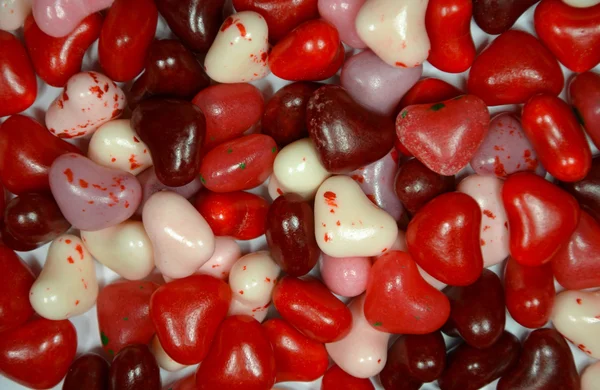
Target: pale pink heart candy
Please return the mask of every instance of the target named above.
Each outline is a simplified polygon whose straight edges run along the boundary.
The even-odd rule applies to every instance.
[[[581,376],[581,390],[600,390],[600,360],[588,366],[583,372]]]
[[[318,0],[318,7],[320,16],[328,21],[336,27],[339,33],[341,40],[349,46],[358,49],[364,49],[366,45],[359,36],[356,30],[355,23],[358,12],[366,0]]]
[[[364,307],[365,295],[361,295],[353,300],[348,306],[352,314],[353,322],[349,334],[342,339],[333,343],[325,344],[328,354],[335,363],[346,372],[351,375],[358,378],[367,378],[377,375],[385,366],[387,359],[387,348],[389,339],[391,334],[379,331],[373,328],[367,321],[364,315]]]
[[[214,252],[215,246],[215,237],[210,227],[206,221],[187,199],[173,192],[164,191],[153,194],[145,204],[142,216],[144,227],[152,243],[154,251],[155,265],[163,275],[174,279],[183,278],[192,274],[210,259]]]
[[[189,366],[181,364],[171,358],[166,352],[162,346],[156,334],[151,341],[150,348],[159,366],[163,369],[170,372],[177,372]]]
[[[234,294],[230,304],[228,316],[237,315],[247,315],[252,317],[258,321],[262,323],[265,319],[268,313],[270,302],[262,306],[257,306],[253,304],[242,301],[235,296],[237,295]]]
[[[64,37],[73,31],[81,21],[91,14],[107,8],[111,6],[114,0],[33,0],[33,15],[37,24],[43,32],[53,37]]]
[[[120,116],[125,108],[126,102],[124,93],[114,82],[104,75],[96,72],[81,72],[71,77],[67,83],[62,94],[53,101],[47,110],[45,122],[48,129],[52,134],[60,138],[80,138],[92,133],[99,127],[105,123]]]
[[[31,0],[0,0],[0,30],[11,31],[22,27],[26,18],[29,14],[31,10]]]
[[[323,254],[320,261],[320,270],[322,279],[326,286],[334,293],[346,297],[355,297],[365,292],[372,264],[370,257],[348,257],[336,258]]]

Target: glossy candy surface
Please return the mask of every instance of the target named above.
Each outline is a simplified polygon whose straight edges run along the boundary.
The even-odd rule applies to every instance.
[[[150,350],[146,345],[137,344],[126,347],[115,357],[111,365],[109,376],[109,389],[114,390],[157,390],[161,389],[160,371],[155,359]]]
[[[5,0],[2,7],[0,10],[0,30],[10,31],[20,28],[27,17],[31,10],[31,0]]]
[[[600,75],[593,72],[587,72],[575,75],[568,86],[569,103],[571,104],[578,120],[592,140],[597,148],[600,144]]]
[[[561,187],[573,195],[583,210],[587,212],[598,221],[600,221],[600,158],[597,157],[592,159],[592,164],[587,176],[578,182],[572,183],[559,183]]]
[[[324,284],[335,294],[347,297],[354,297],[359,295],[366,291],[368,280],[372,265],[372,260],[368,257],[331,257],[323,253],[320,262],[320,273]]]
[[[33,309],[29,302],[29,291],[35,279],[33,272],[30,269],[19,257],[14,251],[4,245],[0,245],[0,333],[17,327],[23,324],[30,318],[33,313]]]
[[[540,0],[473,0],[473,13],[474,19],[478,26],[484,31],[489,34],[500,34],[510,29],[520,16],[529,8]]]
[[[277,282],[277,278],[280,272],[279,267],[267,251],[257,251],[259,252],[250,253],[240,258],[231,268],[229,279],[229,284],[231,288],[234,302],[240,303],[236,309],[232,303],[229,314],[237,314],[248,311],[248,314],[262,321],[259,317],[263,319],[266,315],[266,310],[270,304],[273,290]]]
[[[83,388],[89,390],[107,390],[109,383],[108,379],[109,373],[109,365],[105,359],[94,353],[87,353],[77,358],[70,366],[64,381],[62,390],[77,390]]]
[[[364,4],[366,0],[318,0],[318,11],[322,18],[323,18],[335,26],[339,32],[340,38],[344,43],[353,48],[362,49],[367,46],[358,35],[355,23],[357,15]]]
[[[454,86],[440,79],[430,77],[426,77],[421,79],[404,95],[399,104],[398,111],[410,105],[420,104],[435,103],[457,97],[464,94]]]
[[[1,68],[0,75],[0,117],[10,115],[16,114],[30,107],[36,99],[37,93],[37,83],[33,67],[25,49],[20,42],[15,36],[8,32],[0,30],[0,64]]]
[[[66,36],[74,30],[80,22],[86,18],[87,16],[107,8],[113,4],[114,0],[97,0],[93,1],[79,0],[73,0],[68,2],[64,2],[59,0],[32,0],[32,12],[36,22],[42,31],[53,37],[62,37]]]

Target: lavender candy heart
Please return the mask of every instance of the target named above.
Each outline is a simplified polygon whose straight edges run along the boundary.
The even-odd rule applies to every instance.
[[[343,66],[341,74],[341,84],[356,102],[369,110],[382,115],[391,115],[404,95],[420,79],[423,69],[422,65],[409,68],[395,68],[386,63],[370,50],[366,50],[348,59]]]
[[[49,182],[52,193],[66,219],[77,229],[88,231],[96,231],[117,225],[131,217],[139,205],[142,197],[142,189],[136,177],[129,173],[120,170],[104,167],[81,155],[70,153],[58,157],[52,165],[49,174]]]
[[[398,169],[398,151],[394,148],[382,158],[364,167],[346,174],[357,182],[363,191],[372,202],[385,211],[398,222],[400,220],[404,212],[403,206],[395,192],[395,179]]]
[[[154,193],[162,191],[172,191],[188,199],[198,193],[202,187],[201,181],[198,175],[193,181],[183,186],[177,187],[169,187],[163,184],[157,177],[154,167],[151,167],[136,177],[140,183],[142,188],[142,199],[138,208],[135,213],[141,217],[143,208],[146,202]]]
[[[520,121],[514,114],[507,112],[499,114],[492,119],[490,123],[488,132],[483,142],[473,157],[470,163],[475,172],[480,175],[496,175],[497,177],[504,178],[513,173],[521,171],[530,171],[541,176],[545,176],[546,172],[544,168],[538,160],[537,155],[530,142],[523,131]]]

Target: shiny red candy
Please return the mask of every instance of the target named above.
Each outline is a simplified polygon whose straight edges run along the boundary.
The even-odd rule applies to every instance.
[[[400,110],[410,105],[434,103],[451,99],[465,94],[462,91],[450,84],[440,79],[434,78],[423,78],[416,83],[402,98],[398,106]]]
[[[17,255],[14,251],[3,245],[0,245],[0,333],[14,328],[23,324],[30,318],[33,313],[33,309],[29,300],[29,292],[35,278],[32,272],[29,268]]]
[[[593,72],[585,72],[574,76],[568,87],[569,97],[569,101],[576,115],[578,120],[592,140],[596,147],[600,147],[600,75]]]
[[[30,107],[35,101],[37,94],[37,82],[33,67],[25,49],[18,39],[15,36],[8,32],[0,30],[0,117],[19,113]]]
[[[374,390],[375,388],[372,383],[368,378],[356,378],[345,372],[338,366],[334,364],[333,366],[328,369],[323,378],[320,390],[337,390],[341,389],[350,390]]]

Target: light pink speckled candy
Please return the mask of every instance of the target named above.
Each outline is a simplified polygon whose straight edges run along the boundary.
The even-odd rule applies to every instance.
[[[25,19],[29,14],[31,10],[31,0],[0,0],[0,30],[11,31],[22,27]]]
[[[349,173],[347,175],[357,182],[363,191],[372,202],[384,210],[397,221],[401,218],[404,212],[403,206],[395,192],[395,177],[398,170],[398,151],[394,148],[382,158],[364,167]]]
[[[356,17],[360,9],[366,0],[318,0],[318,10],[322,18],[328,21],[336,27],[343,42],[352,47],[358,49],[362,49],[367,46],[360,38],[356,30],[355,23]]]
[[[51,36],[56,37],[64,37],[73,31],[81,21],[91,14],[107,8],[111,6],[114,0],[33,0],[33,15],[36,22],[42,31]]]
[[[342,339],[333,343],[325,344],[328,354],[335,363],[346,372],[351,375],[358,378],[366,378],[377,375],[381,371],[385,365],[387,360],[387,348],[390,334],[376,330],[368,323],[364,315],[364,305],[365,295],[362,295],[351,302],[348,306],[352,314],[352,326],[349,334]]]
[[[105,123],[120,116],[126,104],[125,96],[122,90],[109,78],[97,72],[81,72],[71,77],[67,83],[62,94],[53,101],[47,110],[45,122],[48,129],[52,134],[61,138],[78,138],[94,132],[99,127]]]
[[[145,204],[143,212],[143,223],[152,244],[154,251],[155,266],[163,275],[174,279],[183,278],[191,275],[212,257],[215,247],[215,237],[207,222],[187,199],[178,194],[168,191],[164,191],[153,194]]]
[[[462,192],[470,196],[478,202],[482,212],[482,217],[480,238],[480,242],[484,263],[484,267],[489,267],[498,263],[506,259],[509,254],[509,234],[507,217],[503,204],[501,192],[504,181],[493,176],[471,175],[461,181],[457,187],[457,191]]]
[[[345,88],[355,101],[371,111],[386,116],[392,115],[401,99],[406,93],[420,79],[423,69],[422,65],[409,68],[390,67],[369,49],[349,58],[343,66],[341,74],[341,85]]]
[[[77,229],[92,231],[103,229],[119,224],[131,217],[140,203],[142,194],[141,187],[135,176],[123,171],[104,167],[79,154],[69,153],[58,157],[51,166],[49,173],[49,182],[51,191],[65,218]]]
[[[586,367],[581,376],[581,390],[600,390],[600,360]]]
[[[521,124],[517,117],[511,113],[506,112],[497,115],[491,120],[487,134],[479,148],[472,158],[470,163],[475,172],[481,175],[494,175],[504,178],[513,173],[520,171],[531,171],[543,177],[546,173],[544,168],[538,160],[537,155],[530,142],[523,131]]]
[[[350,257],[336,258],[323,254],[320,261],[320,270],[322,279],[325,284],[333,293],[346,297],[354,297],[359,295],[366,291],[366,287],[372,263],[370,257]]]

